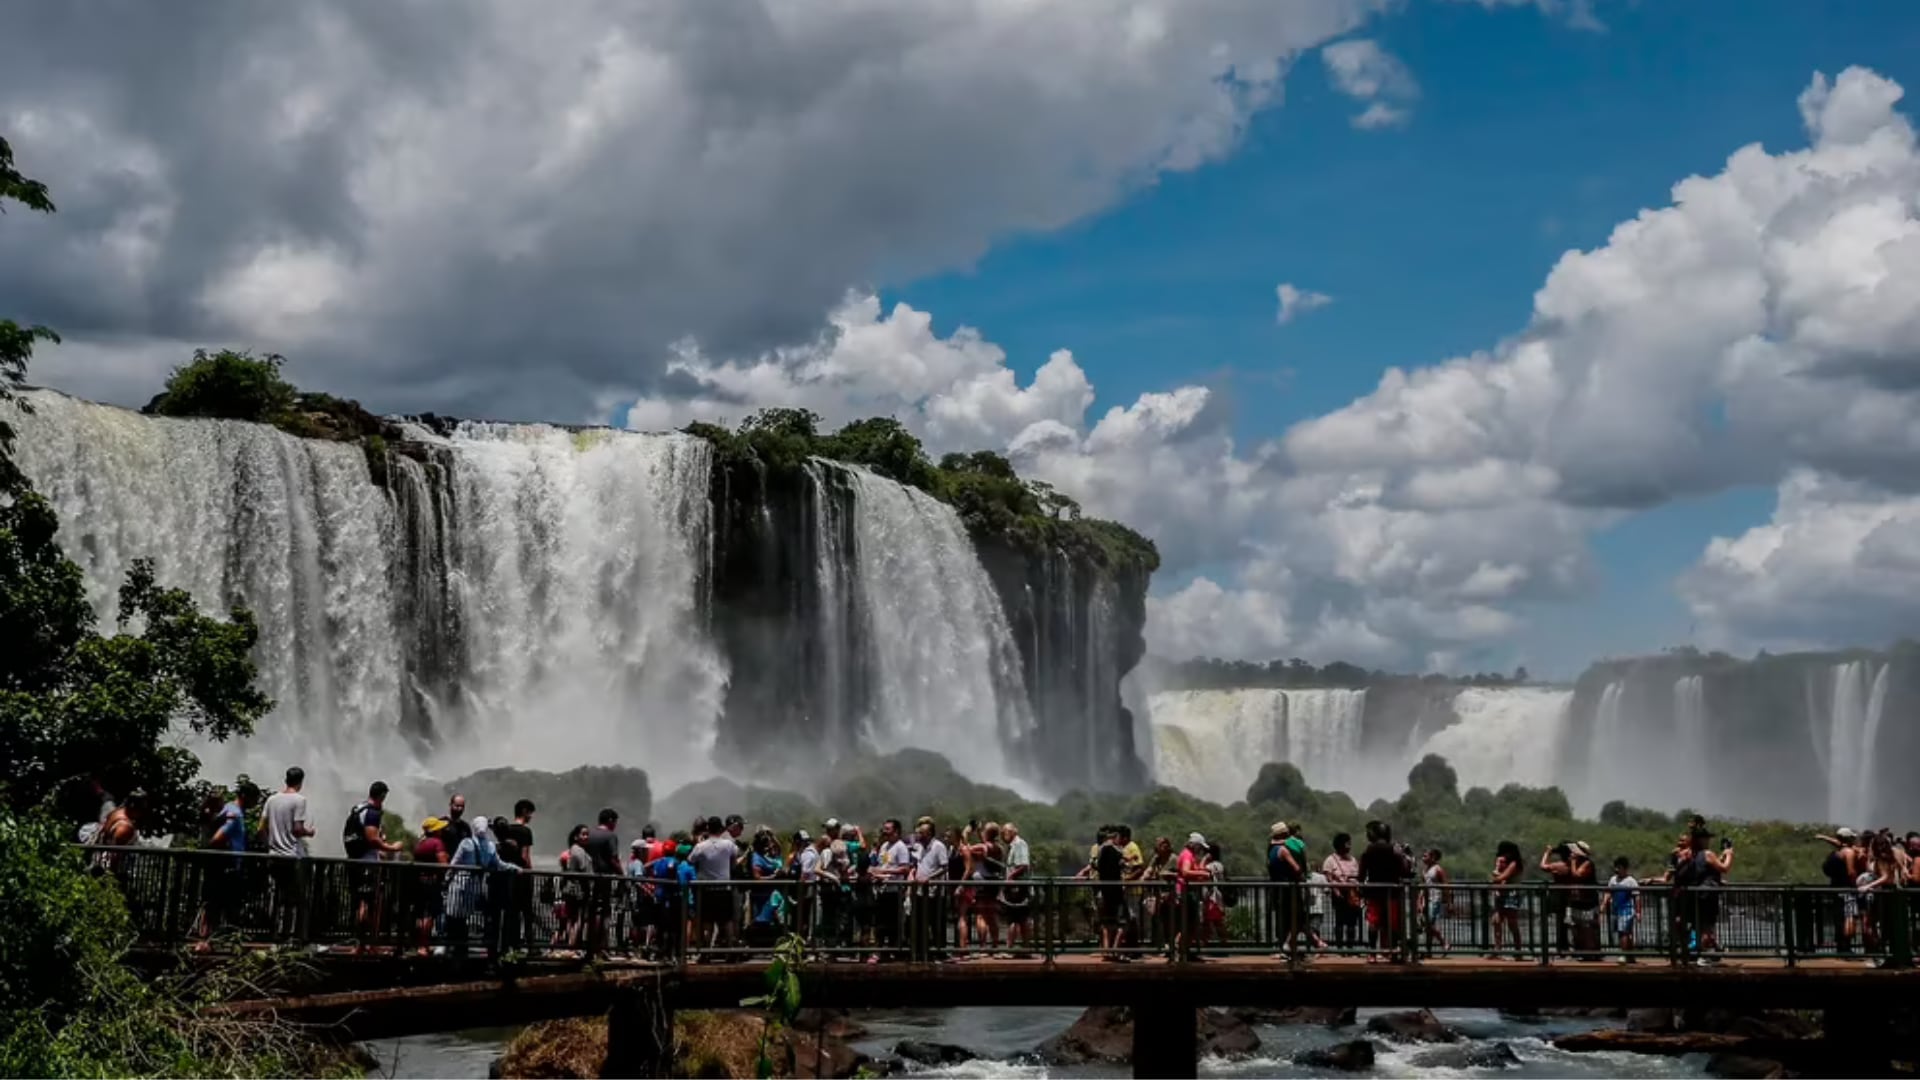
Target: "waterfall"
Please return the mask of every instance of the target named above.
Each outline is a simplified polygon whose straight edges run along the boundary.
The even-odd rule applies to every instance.
[[[358,446],[299,440],[267,427],[234,422],[157,419],[48,392],[33,392],[33,414],[17,416],[16,461],[60,515],[62,547],[84,572],[88,597],[108,631],[115,613],[116,592],[134,559],[151,557],[161,584],[186,589],[205,610],[223,611],[235,601],[249,606],[261,630],[256,651],[264,688],[279,704],[250,740],[196,747],[214,778],[245,770],[270,783],[285,764],[304,763],[316,789],[363,787],[372,776],[401,774],[417,766],[417,745],[401,732],[401,657],[387,557],[404,540],[394,505],[369,480],[366,458]]]
[[[1346,790],[1363,801],[1391,787],[1390,773],[1369,767],[1360,754],[1367,691],[1350,689],[1167,691],[1151,696],[1154,763],[1158,782],[1213,800],[1229,802],[1242,798],[1263,765],[1269,762],[1292,762],[1314,788]],[[1404,777],[1404,766],[1396,761],[1393,767]]]
[[[1675,729],[1678,740],[1678,752],[1682,760],[1689,763],[1705,761],[1709,746],[1707,730],[1707,717],[1703,677],[1698,675],[1689,675],[1677,679],[1673,687]]]
[[[451,578],[460,608],[464,667],[457,699],[437,703],[439,715],[453,714],[456,736],[441,746],[435,770],[449,777],[492,763],[561,771],[584,763],[644,765],[654,770],[705,773],[725,676],[720,659],[705,637],[697,602],[708,528],[709,444],[693,438],[521,425],[464,423],[445,441],[452,454],[450,488],[459,541]]]
[[[872,686],[870,708],[864,724],[875,745],[884,750],[915,747],[938,751],[978,782],[1010,783],[1016,775],[1034,773],[1033,763],[1009,761],[1009,753],[1030,744],[1035,724],[1025,693],[1021,662],[1000,600],[957,514],[947,505],[922,492],[857,468],[842,467],[854,486],[855,607],[863,621]]]
[[[330,798],[361,791],[372,778],[451,777],[489,764],[564,770],[587,762],[712,771],[706,760],[725,671],[701,629],[697,596],[707,540],[709,446],[698,439],[530,426],[463,424],[445,439],[413,428],[435,460],[429,465],[395,453],[385,458],[387,486],[376,485],[361,446],[297,439],[260,424],[154,418],[46,392],[33,392],[34,414],[20,416],[17,461],[61,516],[63,547],[82,568],[94,608],[110,619],[116,590],[133,558],[152,557],[161,583],[186,589],[208,610],[245,603],[261,625],[255,657],[276,707],[252,739],[196,748],[214,779],[243,770],[270,782],[287,763],[307,768],[311,792]]]
[[[1465,688],[1452,699],[1457,722],[1429,738],[1415,757],[1438,753],[1455,769],[1462,792],[1476,786],[1496,790],[1510,782],[1539,788],[1559,783],[1559,749],[1566,735],[1573,697],[1569,691],[1544,688],[1518,687],[1501,689]]]
[[[847,525],[841,501],[835,497],[830,480],[832,465],[819,461],[808,461],[806,468],[812,501],[815,588],[818,593],[817,635],[819,689],[815,706],[824,714],[837,741],[856,746],[861,733],[850,728],[858,713],[849,689],[859,674],[850,667],[857,662],[850,615],[852,566],[846,541]]]
[[[1834,665],[1829,674],[1830,683],[1826,713],[1827,814],[1831,822],[1870,827],[1867,817],[1875,812],[1875,775],[1877,767],[1875,752],[1887,696],[1887,665],[1855,660]]]

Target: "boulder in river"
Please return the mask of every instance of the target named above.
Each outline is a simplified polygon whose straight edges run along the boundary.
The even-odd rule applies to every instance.
[[[1133,1024],[1130,1010],[1124,1007],[1095,1006],[1088,1009],[1064,1032],[1047,1040],[1035,1051],[1047,1065],[1078,1065],[1092,1063],[1123,1064],[1132,1059]],[[1232,1058],[1245,1057],[1257,1051],[1260,1045],[1258,1037],[1249,1024],[1224,1010],[1203,1008],[1198,1014],[1196,1055]]]
[[[1450,1043],[1459,1041],[1460,1036],[1437,1019],[1429,1009],[1414,1010],[1381,1014],[1368,1019],[1367,1031],[1400,1041],[1411,1042]]]
[[[1729,1080],[1774,1080],[1790,1075],[1782,1063],[1768,1059],[1729,1053],[1715,1053],[1707,1060],[1705,1071],[1709,1076],[1725,1078]]]
[[[1631,1032],[1656,1033],[1669,1033],[1675,1030],[1676,1025],[1673,1011],[1669,1009],[1653,1008],[1636,1008],[1627,1011],[1625,1029]]]
[[[1365,1039],[1356,1039],[1317,1049],[1300,1051],[1292,1056],[1292,1063],[1303,1067],[1332,1069],[1353,1072],[1370,1071],[1374,1066],[1376,1058],[1376,1049],[1372,1041]]]
[[[1494,1041],[1482,1043],[1466,1043],[1425,1051],[1414,1057],[1414,1064],[1424,1069],[1499,1069],[1519,1066],[1521,1062],[1517,1054],[1505,1041]]]
[[[893,1052],[900,1058],[926,1066],[938,1066],[962,1063],[976,1059],[977,1055],[958,1045],[911,1039],[899,1041]]]
[[[1235,1017],[1247,1023],[1277,1026],[1308,1026],[1346,1027],[1357,1023],[1357,1010],[1353,1007],[1295,1006],[1284,1008],[1237,1007],[1227,1010]]]

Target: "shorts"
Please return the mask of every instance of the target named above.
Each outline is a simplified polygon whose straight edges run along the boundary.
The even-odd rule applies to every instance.
[[[423,877],[415,883],[414,912],[417,919],[437,918],[444,914],[445,898],[439,874],[429,878]]]
[[[1517,912],[1522,908],[1521,897],[1517,892],[1510,890],[1502,890],[1495,893],[1494,904],[1496,910],[1504,912]]]
[[[1633,936],[1637,919],[1635,913],[1616,914],[1613,919],[1613,924],[1616,935],[1623,938]]]
[[[1566,925],[1580,927],[1589,927],[1597,925],[1597,909],[1589,908],[1568,908],[1564,913]]]
[[[1438,900],[1426,902],[1424,913],[1425,920],[1428,925],[1438,924],[1444,916],[1444,905]]]
[[[359,900],[372,900],[376,894],[381,874],[380,863],[376,860],[357,860],[347,868],[353,893]]]
[[[1108,928],[1120,926],[1126,917],[1124,898],[1119,887],[1111,886],[1099,888],[1097,900],[1100,923]]]
[[[697,896],[698,917],[701,922],[710,924],[731,925],[736,921],[736,907],[732,891],[724,888],[709,888],[699,890]]]

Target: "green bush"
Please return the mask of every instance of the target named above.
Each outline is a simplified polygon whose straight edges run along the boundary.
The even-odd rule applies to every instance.
[[[252,957],[188,976],[145,977],[122,963],[132,938],[124,906],[111,878],[87,873],[77,850],[65,843],[64,827],[39,816],[19,816],[0,807],[0,1076],[210,1076],[352,1075],[358,1073],[335,1048],[312,1041],[298,1029],[269,1020],[217,1020],[200,1011],[261,975],[268,961]]]
[[[178,417],[206,417],[270,423],[281,423],[293,411],[299,392],[279,374],[285,358],[271,353],[256,357],[250,353],[227,350],[212,352],[197,349],[191,362],[174,369],[161,393],[154,398],[144,410],[153,414]]]

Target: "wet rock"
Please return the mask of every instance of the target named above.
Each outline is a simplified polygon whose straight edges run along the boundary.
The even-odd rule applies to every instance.
[[[1427,1069],[1443,1068],[1452,1069],[1499,1069],[1519,1066],[1521,1062],[1514,1050],[1505,1042],[1495,1041],[1484,1043],[1470,1043],[1423,1052],[1414,1059],[1415,1064]]]
[[[1376,1049],[1372,1041],[1365,1039],[1358,1039],[1336,1044],[1325,1048],[1301,1051],[1293,1055],[1291,1063],[1305,1067],[1325,1068],[1354,1072],[1370,1071],[1375,1065]]]
[[[1625,1029],[1632,1032],[1655,1033],[1669,1033],[1675,1030],[1675,1018],[1672,1010],[1654,1008],[1650,1009],[1631,1009],[1627,1011]]]
[[[1068,1030],[1042,1043],[1035,1051],[1047,1065],[1078,1065],[1090,1063],[1120,1064],[1130,1062],[1132,1054],[1133,1023],[1130,1010],[1124,1007],[1095,1006],[1086,1010]],[[1221,1009],[1202,1009],[1197,1018],[1196,1055],[1230,1058],[1245,1057],[1257,1051],[1260,1045],[1258,1036],[1248,1023]]]
[[[1132,1049],[1132,1024],[1130,1010],[1123,1007],[1096,1006],[1088,1009],[1065,1031],[1043,1042],[1035,1052],[1049,1065],[1079,1065],[1096,1062],[1117,1064],[1130,1061]]]
[[[1227,1010],[1235,1017],[1247,1023],[1280,1026],[1306,1025],[1336,1027],[1351,1026],[1357,1022],[1357,1010],[1352,1007],[1297,1006],[1278,1009],[1251,1007],[1237,1007]]]
[[[1197,1026],[1199,1055],[1229,1058],[1243,1058],[1257,1052],[1261,1044],[1258,1036],[1249,1024],[1224,1009],[1200,1009]]]
[[[1448,1043],[1459,1041],[1460,1036],[1438,1020],[1430,1010],[1421,1010],[1387,1013],[1370,1018],[1366,1026],[1367,1031],[1400,1041],[1411,1042]]]
[[[1706,1062],[1706,1073],[1710,1076],[1740,1080],[1773,1080],[1791,1075],[1782,1063],[1768,1059],[1730,1053],[1715,1053]]]
[[[893,1051],[899,1058],[929,1066],[936,1066],[962,1063],[976,1059],[977,1055],[963,1047],[951,1044],[909,1039],[898,1042]]]

